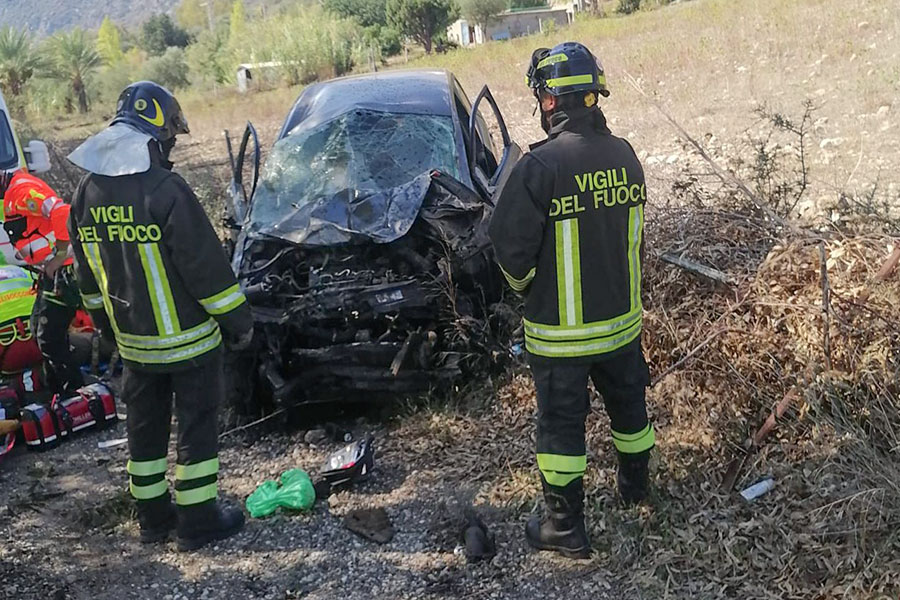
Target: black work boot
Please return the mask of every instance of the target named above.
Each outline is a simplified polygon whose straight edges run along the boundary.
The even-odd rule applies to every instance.
[[[526,540],[532,547],[542,550],[555,551],[569,558],[582,559],[589,558],[591,549],[585,526],[583,510],[583,478],[578,478],[562,489],[543,482],[545,500],[547,507],[547,515],[542,518],[535,516],[528,521],[525,532]]]
[[[644,502],[647,498],[649,491],[649,466],[650,450],[636,454],[630,454],[618,453],[619,468],[617,478],[619,493],[624,504],[630,507]]]
[[[197,549],[209,543],[227,538],[239,532],[243,527],[245,520],[242,510],[238,507],[220,505],[218,501],[211,501],[202,504],[177,507],[178,522],[177,531],[177,546],[179,551],[188,551]]]
[[[155,543],[167,540],[171,531],[176,527],[176,514],[168,492],[163,496],[150,500],[137,500],[137,514],[140,527],[140,543]]]

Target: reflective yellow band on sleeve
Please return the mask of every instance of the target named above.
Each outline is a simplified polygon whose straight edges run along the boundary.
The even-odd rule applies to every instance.
[[[536,268],[532,268],[525,276],[524,278],[518,279],[513,276],[502,267],[504,266],[497,264],[512,289],[517,292],[521,292],[525,290],[534,278],[536,273]]]
[[[245,303],[246,299],[240,289],[239,285],[236,284],[223,291],[210,297],[200,300],[201,304],[210,315],[219,315],[227,313],[231,311]]]

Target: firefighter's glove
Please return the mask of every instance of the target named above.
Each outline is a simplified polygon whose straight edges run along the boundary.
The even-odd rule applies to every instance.
[[[253,340],[254,331],[252,327],[238,336],[231,336],[226,341],[226,348],[231,352],[240,352],[249,348]]]

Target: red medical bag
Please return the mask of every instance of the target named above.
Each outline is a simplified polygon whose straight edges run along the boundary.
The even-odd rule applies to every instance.
[[[52,410],[48,410],[45,406],[36,404],[29,405],[22,410],[22,425],[27,447],[33,450],[43,450],[51,448],[58,444],[59,439],[79,431],[91,428],[101,429],[115,423],[117,418],[114,396],[109,387],[101,383],[96,383],[78,389],[78,395],[63,399],[55,397],[51,404]]]

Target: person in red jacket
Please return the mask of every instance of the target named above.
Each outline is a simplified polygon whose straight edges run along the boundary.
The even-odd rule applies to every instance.
[[[54,392],[63,393],[73,392],[84,384],[79,364],[70,351],[68,328],[80,305],[80,298],[73,271],[73,259],[67,225],[70,209],[47,183],[28,173],[18,171],[0,175],[0,191],[3,195],[4,228],[20,259],[40,272],[38,287],[39,292],[34,311],[35,334],[45,362],[45,369],[49,386]]]

